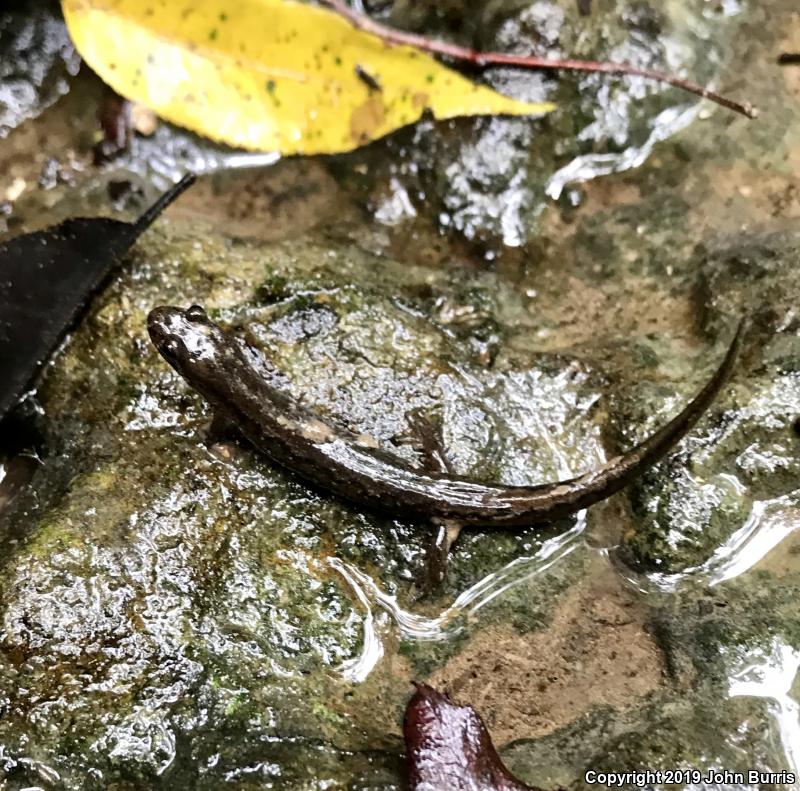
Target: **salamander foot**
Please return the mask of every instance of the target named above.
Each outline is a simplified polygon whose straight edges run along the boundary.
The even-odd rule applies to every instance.
[[[427,549],[423,567],[415,582],[412,594],[413,600],[418,600],[426,596],[440,587],[446,576],[451,548],[457,539],[462,528],[462,523],[452,520],[434,520],[435,531],[432,542]]]

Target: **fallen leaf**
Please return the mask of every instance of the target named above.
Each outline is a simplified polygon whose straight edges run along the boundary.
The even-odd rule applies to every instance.
[[[47,229],[18,236],[0,244],[0,372],[0,421],[18,400],[76,320],[92,296],[102,285],[113,268],[141,234],[195,179],[188,175],[167,192],[133,224],[108,218],[73,218]]]
[[[123,97],[145,104],[165,119],[221,142],[248,149],[307,154],[348,151],[419,119],[427,108],[439,119],[478,114],[540,114],[554,109],[552,104],[533,104],[514,100],[470,81],[420,51],[407,46],[388,46],[376,36],[356,29],[338,14],[323,8],[286,0],[196,0],[190,4],[139,0],[62,0],[64,15],[76,47],[90,66]]]
[[[426,684],[417,684],[417,690],[407,706],[404,721],[404,733],[411,791],[524,791],[541,791],[536,787],[527,785],[513,777],[503,764],[493,745],[483,721],[471,706],[457,706],[445,696]]]

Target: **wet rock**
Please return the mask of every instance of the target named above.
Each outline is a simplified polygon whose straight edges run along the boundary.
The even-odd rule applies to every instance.
[[[567,727],[536,741],[519,740],[500,752],[510,770],[537,784],[556,785],[577,775],[576,787],[583,789],[596,787],[598,773],[674,771],[675,767],[685,765],[701,773],[699,786],[707,771],[723,766],[746,774],[750,766],[744,756],[758,756],[759,764],[779,772],[784,766],[779,749],[771,750],[768,703],[742,699],[714,705],[696,693],[691,703],[661,695],[634,713],[621,714],[609,709],[598,709]],[[624,788],[634,788],[636,783],[623,783]],[[746,723],[742,733],[735,733],[742,723]]]
[[[387,591],[405,600],[429,537],[428,528],[353,508],[308,488],[242,445],[205,446],[208,410],[146,343],[145,315],[154,304],[202,302],[221,320],[262,348],[284,377],[285,386],[327,415],[412,458],[414,450],[394,443],[408,428],[407,412],[415,407],[438,410],[452,462],[464,474],[519,483],[552,478],[603,454],[598,432],[585,422],[598,400],[589,371],[563,357],[498,355],[489,367],[482,348],[488,331],[511,335],[525,318],[524,303],[494,278],[482,275],[455,288],[444,275],[406,267],[321,240],[258,246],[198,232],[196,227],[148,232],[124,275],[101,296],[63,354],[54,361],[39,390],[46,426],[46,456],[28,491],[3,514],[0,622],[0,735],[15,776],[36,779],[27,757],[61,776],[66,787],[151,787],[157,778],[211,788],[224,777],[286,783],[391,774],[401,751],[398,728],[410,672],[397,657],[372,670],[385,648],[351,583],[354,571],[368,575]],[[454,558],[448,596],[572,524],[567,520],[549,529],[471,535]]]
[[[545,610],[539,623],[513,621],[513,626],[486,624],[451,658],[431,674],[427,680],[460,700],[470,700],[476,708],[494,712],[486,721],[497,744],[507,744],[524,734],[527,739],[560,729],[596,709],[610,706],[621,712],[640,703],[660,687],[662,679],[662,653],[649,632],[649,610],[626,591],[614,570],[597,566],[590,573],[574,574],[581,579],[562,591],[557,584],[548,587],[551,600],[558,598],[553,614]],[[528,619],[534,614],[537,602],[534,598]],[[513,606],[514,598],[509,596],[504,607]]]
[[[35,9],[26,8],[24,3],[12,3],[0,15],[0,139],[24,121],[34,117],[68,91],[70,78],[76,74],[80,63],[80,58],[73,46],[55,3],[39,2]]]
[[[779,576],[760,571],[752,577],[722,584],[710,590],[695,589],[679,597],[656,595],[649,627],[665,658],[667,683],[639,704],[623,710],[601,707],[542,738],[517,740],[500,752],[509,769],[537,784],[553,786],[579,776],[578,788],[589,788],[586,772],[645,772],[686,767],[701,773],[699,785],[707,787],[706,772],[722,767],[746,774],[753,764],[773,773],[793,768],[798,731],[795,704],[790,696],[800,661],[798,621],[794,600],[798,581],[796,572]]]
[[[766,230],[738,234],[735,238],[726,237],[704,245],[697,255],[700,277],[697,299],[704,309],[704,328],[714,333],[728,316],[750,315],[767,338],[777,332],[781,334],[783,347],[787,352],[790,340],[787,336],[800,336],[800,316],[795,296],[800,288],[800,275],[797,270],[796,262],[800,256],[800,233],[794,230]],[[786,356],[789,370],[797,370],[797,356],[791,352]]]
[[[171,225],[169,217],[144,239],[124,277],[103,294],[39,388],[45,440],[37,443],[45,462],[0,521],[0,784],[62,788],[403,788],[400,719],[410,680],[442,679],[475,705],[490,658],[503,682],[480,701],[504,762],[524,781],[543,787],[581,786],[587,769],[788,767],[796,757],[798,543],[796,330],[792,313],[794,237],[785,230],[797,216],[797,77],[763,54],[790,49],[794,1],[771,6],[686,2],[658,8],[595,2],[588,20],[565,2],[473,4],[467,21],[461,3],[395,4],[397,24],[492,46],[503,29],[540,51],[636,55],[739,90],[766,108],[758,125],[716,112],[650,152],[648,137],[704,116],[681,115],[694,100],[638,82],[494,72],[489,78],[559,98],[560,113],[530,127],[518,120],[476,119],[415,127],[346,157],[283,164],[280,170],[210,180],[193,210],[215,224]],[[413,458],[410,444],[394,445],[412,404],[434,413],[460,472],[527,483],[586,466],[629,446],[677,410],[709,373],[742,306],[757,312],[751,346],[729,388],[680,449],[637,486],[575,520],[521,532],[468,531],[459,539],[447,585],[437,599],[412,603],[406,594],[429,536],[424,527],[348,507],[300,484],[230,437],[206,447],[207,408],[160,360],[147,343],[143,318],[153,304],[198,302],[272,355],[292,392],[306,392],[317,408]],[[152,139],[136,141],[116,172],[89,171],[64,203],[59,182],[23,214],[33,224],[108,207],[108,180],[132,183],[119,211],[153,195],[157,175],[181,166],[183,135],[163,123]],[[75,145],[44,116],[14,132],[38,130],[18,151],[13,178],[35,184],[52,150]],[[557,169],[577,160],[582,178],[641,162],[639,170],[584,184],[541,213],[543,186]],[[235,161],[189,147],[185,161],[234,166]],[[73,90],[52,112],[68,127],[76,118]],[[506,226],[522,239],[522,256],[500,245]],[[716,59],[722,50],[737,68],[725,78]],[[535,690],[543,706],[518,711]],[[326,231],[295,238],[322,222]]]
[[[416,217],[428,203],[439,231],[464,238],[479,252],[494,256],[504,247],[526,246],[535,241],[540,228],[540,216],[550,201],[561,197],[571,183],[636,167],[646,160],[655,144],[686,127],[697,116],[694,99],[652,81],[562,72],[535,72],[500,68],[487,70],[483,76],[496,89],[527,101],[555,101],[560,109],[537,122],[506,118],[463,119],[443,124],[422,123],[389,139],[385,144],[393,153],[391,165],[382,156],[384,145],[370,148],[349,158],[370,169],[370,209],[399,235],[422,224]],[[622,61],[673,72],[685,70],[701,83],[712,80],[720,66],[734,8],[710,9],[707,3],[691,2],[672,8],[625,0],[596,8],[591,17],[580,16],[572,0],[541,0],[535,3],[489,2],[473,7],[452,34],[445,25],[443,33],[478,49],[529,54],[542,57]],[[402,7],[392,16],[394,25],[415,28],[421,21]],[[402,215],[390,209],[401,193],[406,207]],[[429,19],[425,32],[433,31]]]
[[[800,440],[792,427],[800,412],[800,345],[793,298],[798,238],[793,232],[754,233],[700,253],[698,299],[703,307],[704,326],[710,334],[719,335],[734,316],[751,316],[750,348],[707,429],[632,488],[632,499],[638,525],[635,533],[626,537],[623,555],[639,569],[666,575],[675,583],[687,568],[701,568],[709,575],[724,575],[745,549],[749,535],[797,508],[800,470]],[[649,396],[639,387],[636,397],[641,405]]]
[[[791,427],[800,407],[797,373],[780,375],[772,369],[762,378],[751,378],[748,388],[740,384],[725,408],[718,408],[711,428],[697,435],[678,453],[646,475],[630,490],[637,523],[636,531],[626,536],[622,556],[638,569],[656,573],[663,584],[678,584],[681,573],[691,568],[712,576],[724,575],[745,551],[749,535],[767,526],[771,520],[798,507],[797,488],[799,440]]]

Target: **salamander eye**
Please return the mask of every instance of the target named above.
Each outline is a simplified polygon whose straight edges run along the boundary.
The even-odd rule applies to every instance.
[[[207,319],[207,314],[201,306],[197,305],[192,305],[186,310],[185,315],[188,320],[193,321],[202,321]]]

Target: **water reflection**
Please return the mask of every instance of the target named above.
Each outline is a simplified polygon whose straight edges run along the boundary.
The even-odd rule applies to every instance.
[[[545,541],[534,555],[516,558],[499,570],[488,575],[460,594],[453,603],[437,616],[431,617],[420,615],[403,608],[395,595],[391,595],[382,590],[373,579],[353,565],[334,557],[328,560],[329,565],[343,576],[368,612],[364,622],[364,645],[361,655],[340,667],[345,676],[350,679],[355,673],[361,681],[375,665],[382,654],[380,639],[375,630],[372,614],[373,605],[383,610],[394,623],[403,639],[429,641],[447,640],[464,629],[463,617],[472,616],[500,595],[546,571],[565,558],[582,545],[580,538],[586,526],[586,512],[581,510],[573,527],[560,535]]]
[[[551,176],[545,188],[546,194],[556,201],[569,184],[588,181],[598,177],[620,172],[639,167],[647,160],[656,145],[689,126],[699,114],[702,104],[694,104],[690,106],[671,107],[661,112],[652,122],[652,130],[646,141],[640,146],[630,146],[618,153],[605,153],[589,154],[578,156]]]
[[[335,558],[330,558],[329,562],[331,566],[340,572],[353,590],[356,597],[366,612],[363,622],[363,641],[361,653],[357,656],[342,663],[339,669],[346,680],[356,683],[364,681],[384,654],[383,645],[375,628],[372,607],[362,587],[350,572],[350,567]]]
[[[160,189],[164,189],[190,172],[199,175],[251,168],[272,166],[282,158],[278,152],[256,152],[238,151],[202,138],[190,132],[161,123],[153,136],[147,138],[138,136],[133,139],[128,149],[115,159],[113,165],[114,169],[135,173]]]
[[[769,711],[774,720],[787,762],[787,768],[795,774],[796,782],[789,787],[800,790],[800,704],[791,694],[792,687],[800,669],[800,651],[786,644],[779,639],[775,639],[769,651],[758,649],[749,653],[742,661],[741,666],[730,677],[729,693],[731,697],[748,696],[770,700]]]
[[[633,587],[644,593],[659,591],[664,592],[674,592],[689,584],[701,583],[711,587],[739,576],[755,566],[773,549],[800,526],[800,519],[797,508],[797,491],[787,495],[769,500],[753,502],[747,518],[742,526],[703,563],[673,574],[655,573],[644,574],[638,573],[621,564],[617,564],[621,573]]]

